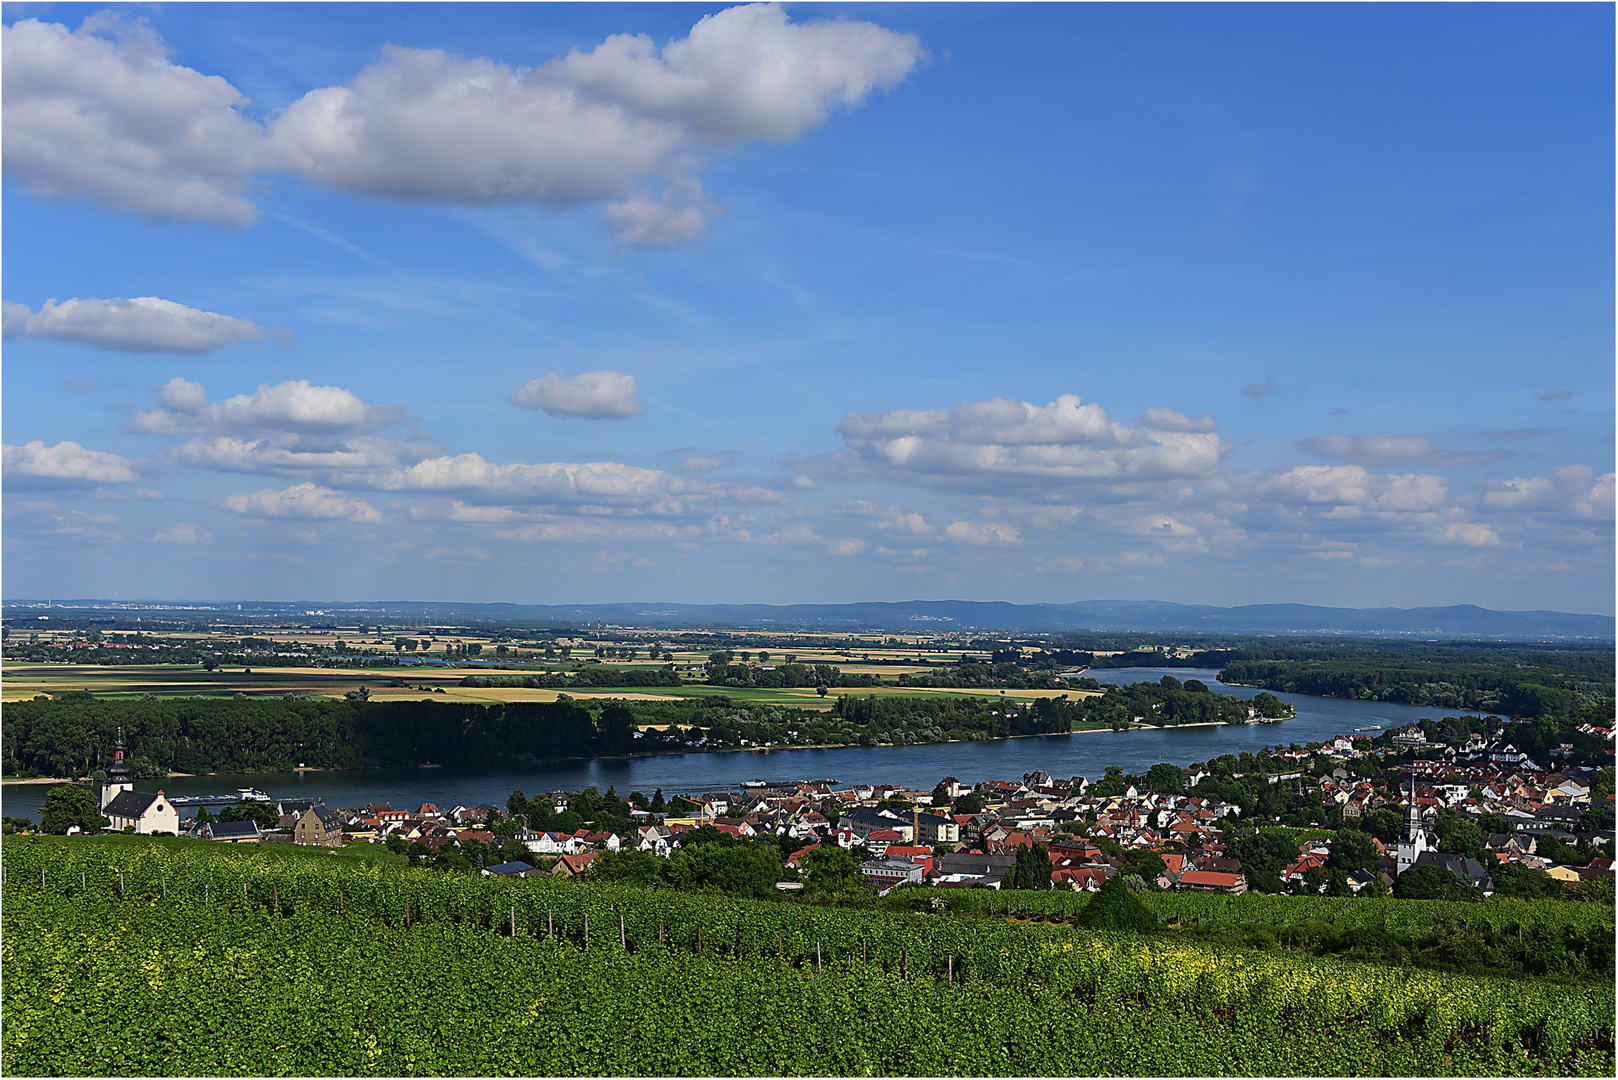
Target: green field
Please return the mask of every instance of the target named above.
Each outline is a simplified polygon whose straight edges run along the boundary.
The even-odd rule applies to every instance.
[[[1610,980],[1574,984],[1464,976],[1210,946],[1159,934],[1092,933],[1065,922],[1018,924],[948,907],[941,913],[839,908],[566,882],[485,880],[323,857],[149,843],[24,837],[4,841],[5,1074],[516,1075],[1611,1075],[1614,996]]]
[[[610,698],[647,699],[724,697],[742,703],[779,705],[818,710],[829,709],[836,695],[898,694],[910,696],[977,697],[1003,696],[999,690],[938,690],[890,687],[831,688],[824,699],[811,687],[771,689],[721,687],[694,681],[672,686],[614,688],[590,686],[535,689],[512,687],[467,688],[460,684],[469,675],[497,677],[553,668],[476,669],[435,665],[363,668],[305,667],[206,670],[196,665],[132,665],[108,666],[7,663],[0,667],[0,700],[10,701],[83,690],[108,699],[262,696],[296,695],[339,698],[363,686],[377,700],[424,699],[459,701],[549,701],[564,693],[579,699]],[[1063,693],[1073,697],[1086,696],[1078,691],[1008,690],[1004,697],[1022,702]],[[606,665],[607,671],[623,665]]]

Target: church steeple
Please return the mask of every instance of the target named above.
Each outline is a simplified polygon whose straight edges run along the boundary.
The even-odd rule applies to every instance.
[[[1427,834],[1421,815],[1417,799],[1414,768],[1412,768],[1406,818],[1397,848],[1397,872],[1402,873],[1414,865],[1422,853],[1429,850]]]
[[[106,770],[107,779],[103,785],[101,804],[103,809],[122,792],[133,789],[131,770],[125,762],[125,746],[122,728],[120,726],[114,748],[114,761]]]
[[[1419,807],[1417,800],[1414,769],[1412,770],[1403,839],[1407,842],[1414,842],[1417,833],[1423,831]]]
[[[126,779],[130,777],[131,771],[125,762],[125,746],[122,728],[120,726],[114,748],[115,760],[107,770],[109,781],[116,779]]]

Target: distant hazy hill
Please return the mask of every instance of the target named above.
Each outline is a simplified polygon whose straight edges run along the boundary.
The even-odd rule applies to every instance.
[[[701,605],[666,603],[560,605],[394,602],[317,602],[192,605],[79,600],[54,602],[57,609],[176,610],[302,615],[320,612],[338,618],[369,612],[398,616],[576,625],[586,623],[694,628],[777,628],[905,630],[938,629],[1013,631],[1196,631],[1227,634],[1345,634],[1519,640],[1567,639],[1613,640],[1614,617],[1546,611],[1496,611],[1473,606],[1352,609],[1290,604],[1252,605],[1230,608],[1151,601],[1087,601],[1068,604],[1021,605],[1001,602],[935,601],[809,605]],[[8,615],[30,604],[16,601],[6,604]]]
[[[1294,605],[1254,605],[1232,608],[1144,601],[1091,601],[1068,604],[1020,605],[1000,602],[915,601],[832,605],[701,605],[647,604],[533,608],[535,616],[674,626],[801,626],[915,630],[931,625],[940,628],[1047,631],[1078,630],[1198,631],[1214,633],[1288,633],[1386,634],[1478,638],[1571,638],[1607,640],[1614,637],[1614,618],[1546,611],[1502,612],[1466,605],[1438,608],[1347,609]]]

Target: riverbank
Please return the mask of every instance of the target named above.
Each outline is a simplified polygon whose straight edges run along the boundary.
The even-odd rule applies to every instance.
[[[720,747],[689,747],[629,754],[557,757],[529,763],[497,762],[475,767],[494,769],[564,766],[590,762],[626,762],[647,759],[733,753],[782,753],[802,751],[831,751],[962,745],[993,744],[1017,739],[1056,738],[1067,735],[1093,733],[1157,732],[1199,728],[1237,728],[1265,722],[1254,719],[1233,726],[1222,722],[1203,722],[1172,725],[1133,723],[1127,728],[1115,729],[1108,725],[1085,726],[1068,731],[1009,735],[978,739],[948,739],[939,741],[895,743],[890,742]],[[192,773],[172,771],[163,779],[196,779],[223,776],[251,776],[262,774],[354,773],[402,768],[413,769],[440,769],[446,767],[436,762],[406,766],[372,766],[356,769],[302,766],[288,770],[264,769],[229,772]],[[0,779],[5,786],[47,785],[82,782],[88,778],[42,778],[8,779]]]
[[[1296,695],[1294,716],[1279,727],[1260,723],[1132,728],[1127,736],[1108,739],[1072,739],[1057,735],[891,746],[732,748],[725,754],[694,749],[639,757],[430,769],[396,767],[354,771],[256,773],[231,776],[136,780],[137,790],[154,792],[161,786],[171,795],[211,795],[251,784],[275,798],[325,802],[329,806],[356,806],[391,801],[395,806],[504,804],[514,788],[527,792],[597,790],[688,793],[737,790],[747,781],[834,778],[838,784],[885,783],[929,791],[942,777],[1015,779],[1037,769],[1057,777],[1086,776],[1095,782],[1109,766],[1119,766],[1128,775],[1144,775],[1154,764],[1207,762],[1221,756],[1256,752],[1275,743],[1322,741],[1370,725],[1401,727],[1425,718],[1440,719],[1447,713],[1399,705]],[[6,815],[37,815],[48,786],[5,785]],[[1101,669],[1094,673],[1126,684],[1162,676],[1165,670]],[[1167,669],[1179,679],[1202,679],[1216,693],[1247,695],[1216,683],[1212,669]]]

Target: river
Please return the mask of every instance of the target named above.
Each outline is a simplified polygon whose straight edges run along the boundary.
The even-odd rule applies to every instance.
[[[1098,780],[1108,765],[1121,765],[1128,774],[1143,774],[1159,760],[1184,765],[1279,743],[1308,743],[1376,724],[1385,728],[1446,715],[1440,709],[1296,695],[1280,695],[1295,706],[1296,716],[1280,723],[1094,732],[947,744],[701,753],[485,769],[425,768],[203,776],[137,781],[136,788],[176,796],[232,793],[236,788],[252,786],[276,799],[322,800],[333,807],[388,802],[401,809],[431,802],[442,808],[487,803],[503,807],[513,788],[529,793],[614,786],[621,795],[661,788],[666,794],[737,790],[742,782],[832,778],[839,783],[890,783],[929,790],[945,775],[970,783],[992,779],[1017,779],[1037,769],[1059,778],[1082,775]],[[1250,698],[1260,691],[1218,683],[1216,668],[1117,668],[1089,672],[1098,681],[1125,684],[1162,678],[1200,679],[1217,693]],[[48,786],[7,784],[0,799],[5,816],[37,815]]]

